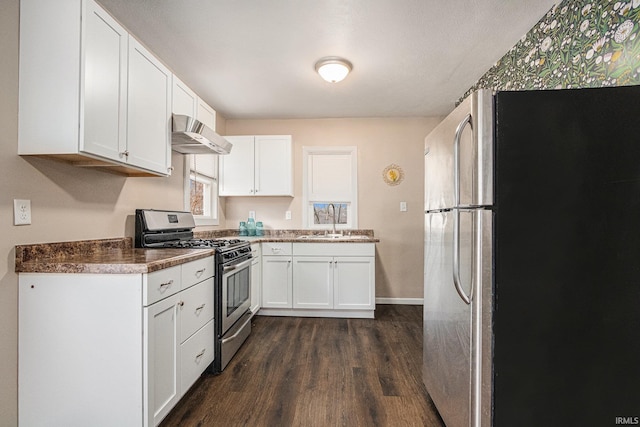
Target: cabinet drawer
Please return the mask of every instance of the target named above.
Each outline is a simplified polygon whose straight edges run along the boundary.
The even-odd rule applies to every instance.
[[[189,389],[202,373],[214,360],[214,321],[210,320],[209,322],[180,346],[181,364],[181,389],[183,394]]]
[[[202,282],[185,290],[180,294],[182,303],[180,307],[181,325],[181,342],[188,338],[210,320],[214,317],[214,279],[210,278]]]
[[[262,244],[262,256],[279,255],[292,255],[292,243],[278,242],[266,242]]]
[[[147,306],[176,293],[181,290],[181,266],[176,266],[143,275],[143,305]]]
[[[190,262],[182,265],[182,289],[185,289],[204,280],[214,276],[214,256],[209,257]]]
[[[293,251],[294,255],[315,256],[375,256],[375,243],[293,243]]]

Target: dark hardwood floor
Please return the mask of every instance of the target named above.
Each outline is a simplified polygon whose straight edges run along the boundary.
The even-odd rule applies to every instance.
[[[376,319],[337,319],[273,317],[255,316],[252,325],[252,334],[221,375],[205,375],[193,387],[162,423],[161,427],[223,426],[444,426],[424,387],[421,377],[422,351],[422,306],[377,305]]]

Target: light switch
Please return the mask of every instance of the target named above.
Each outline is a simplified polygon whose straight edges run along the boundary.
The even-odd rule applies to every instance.
[[[407,210],[407,202],[400,202],[400,211],[402,212],[406,212]]]
[[[291,220],[292,218],[291,211],[286,211],[285,214],[285,219],[287,220]]]

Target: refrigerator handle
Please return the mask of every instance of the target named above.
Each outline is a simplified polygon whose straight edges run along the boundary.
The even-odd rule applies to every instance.
[[[460,144],[462,132],[467,125],[472,126],[472,117],[469,113],[459,124],[456,130],[454,140],[454,152],[453,150],[454,158],[454,207],[459,207],[460,203],[460,160],[459,158]]]
[[[454,218],[453,241],[453,279],[455,288],[461,299],[469,306],[471,302],[471,298],[466,295],[461,285],[460,274],[460,209],[454,209]],[[472,288],[471,292],[473,292]]]
[[[459,158],[460,144],[462,132],[467,125],[472,126],[472,117],[469,113],[458,125],[455,133],[453,150],[454,158],[454,224],[453,247],[453,277],[455,288],[461,299],[468,305],[471,303],[470,297],[465,294],[461,286],[460,273],[460,210],[458,209],[460,204],[460,160]]]

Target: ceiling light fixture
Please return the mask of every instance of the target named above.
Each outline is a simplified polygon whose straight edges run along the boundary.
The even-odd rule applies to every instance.
[[[348,61],[339,57],[324,57],[317,61],[315,65],[315,69],[322,78],[328,82],[335,83],[344,79],[352,69],[352,64]]]

